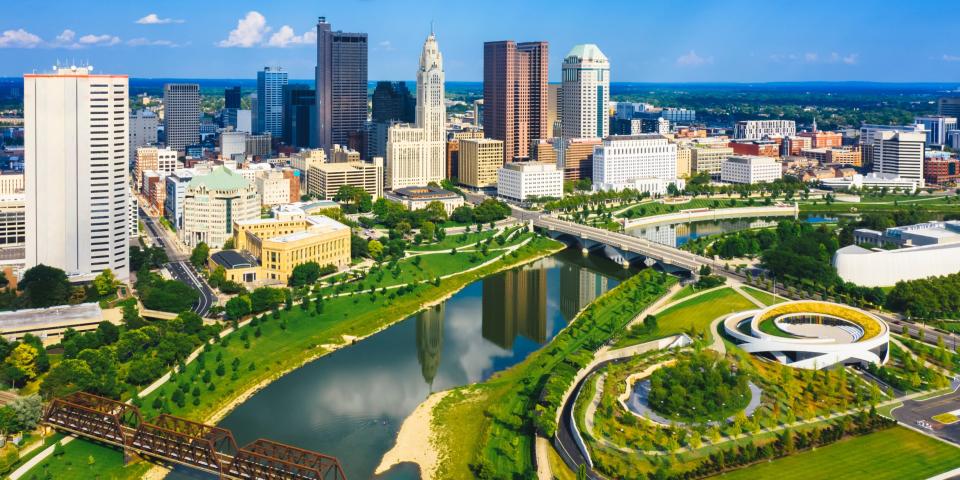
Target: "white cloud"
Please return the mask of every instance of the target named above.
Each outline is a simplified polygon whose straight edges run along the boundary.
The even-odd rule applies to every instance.
[[[391,51],[395,50],[390,40],[386,40],[379,42],[377,45],[377,50],[387,51]]]
[[[680,66],[689,67],[701,66],[701,65],[713,63],[713,57],[702,57],[692,50],[687,53],[678,57],[676,60],[676,64]]]
[[[950,62],[960,62],[960,55],[957,55],[943,54],[942,59],[943,61]]]
[[[138,37],[127,41],[126,43],[128,46],[132,46],[136,47],[141,46],[161,46],[173,48],[180,47],[184,45],[168,40],[150,40],[142,37]]]
[[[819,57],[818,53],[813,52],[809,52],[804,54],[804,61],[812,63],[818,61]]]
[[[266,25],[266,20],[264,16],[256,11],[249,11],[246,16],[238,21],[235,29],[229,32],[228,38],[217,43],[219,47],[234,47],[249,48],[262,42],[264,35],[270,31],[270,27]]]
[[[71,43],[74,39],[76,34],[77,33],[70,29],[66,29],[56,37],[56,41],[60,43]]]
[[[844,64],[852,65],[857,63],[858,61],[859,54],[853,53],[843,57],[842,60]]]
[[[857,63],[859,59],[859,54],[855,53],[845,54],[841,54],[837,52],[832,52],[827,55],[822,55],[816,52],[807,52],[802,54],[794,53],[776,53],[769,55],[769,59],[774,62],[781,63],[789,62],[794,63],[817,63],[834,64],[841,63],[849,65],[853,65]]]
[[[23,29],[19,29],[15,30],[9,30],[3,31],[0,35],[0,48],[33,48],[43,43],[40,37]]]
[[[108,35],[107,34],[101,35],[95,35],[89,34],[80,37],[77,42],[82,45],[95,46],[111,46],[120,43],[120,37]]]
[[[151,13],[135,21],[135,23],[140,24],[146,25],[161,24],[180,23],[184,23],[184,20],[180,19],[166,18],[160,18],[156,13]]]
[[[297,36],[292,28],[287,25],[283,25],[280,29],[273,34],[266,45],[272,47],[284,48],[291,45],[297,45],[312,44],[316,42],[316,32],[313,30],[307,30],[301,35]]]

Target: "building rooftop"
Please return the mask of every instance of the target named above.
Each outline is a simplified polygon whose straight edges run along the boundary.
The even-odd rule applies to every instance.
[[[564,58],[576,57],[582,60],[598,61],[605,62],[609,60],[607,58],[602,52],[596,44],[589,43],[591,44],[583,44],[575,45]]]
[[[545,162],[511,162],[506,164],[501,168],[523,172],[538,172],[557,171],[557,167],[555,163]]]
[[[188,188],[203,186],[213,190],[233,190],[247,188],[249,185],[249,181],[243,177],[240,173],[226,167],[221,166],[212,170],[209,174],[194,176],[188,184]]]
[[[64,324],[85,321],[103,321],[103,313],[98,303],[84,303],[82,304],[57,306],[45,308],[25,309],[8,312],[0,312],[0,331],[8,332],[25,330],[53,324]]]
[[[245,251],[233,250],[222,250],[211,255],[211,259],[217,264],[222,266],[226,269],[245,268],[255,267],[259,264],[256,259]]]
[[[393,196],[404,199],[413,200],[422,200],[452,198],[459,197],[456,193],[437,187],[428,185],[421,187],[406,187],[395,189],[391,192]]]

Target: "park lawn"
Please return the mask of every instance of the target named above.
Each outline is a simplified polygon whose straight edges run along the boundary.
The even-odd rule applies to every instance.
[[[686,285],[676,292],[669,300],[671,302],[679,300],[687,297],[697,292],[694,288],[694,283],[689,283],[691,284]]]
[[[187,366],[185,372],[141,400],[143,414],[149,419],[162,412],[164,402],[168,413],[197,421],[208,421],[232,401],[259,384],[270,381],[309,360],[329,352],[334,345],[345,343],[349,338],[369,335],[419,311],[423,305],[452,294],[472,282],[507,267],[521,264],[562,249],[562,244],[543,237],[536,237],[527,244],[500,260],[477,270],[443,280],[438,287],[430,283],[419,283],[413,291],[392,299],[379,293],[373,296],[368,292],[324,300],[324,313],[316,314],[312,304],[307,312],[297,304],[289,311],[281,311],[278,319],[268,312],[258,326],[247,325],[225,337],[226,342],[214,343],[204,356],[204,368],[196,360]],[[170,401],[176,387],[181,383],[188,384],[184,407]],[[224,375],[216,375],[219,355],[224,366]],[[210,372],[211,383],[203,382],[201,372],[205,369]],[[199,387],[198,404],[194,405],[193,387]],[[249,349],[241,338],[245,331],[249,341]],[[153,405],[160,396],[159,408]],[[258,338],[255,334],[257,328],[262,332]],[[232,368],[236,359],[237,369]],[[215,386],[214,390],[209,389],[210,384]]]
[[[123,462],[123,453],[115,447],[82,439],[77,439],[63,446],[64,454],[60,456],[51,455],[41,462],[21,478],[25,480],[41,480],[46,478],[61,480],[86,480],[91,479],[111,480],[140,479],[151,468],[151,464],[143,461],[135,462],[125,466]]]
[[[557,480],[577,480],[577,474],[570,470],[569,468],[554,448],[552,446],[547,449],[550,470],[553,478]]]
[[[424,251],[436,251],[449,250],[453,248],[461,249],[478,241],[487,239],[494,235],[498,231],[494,230],[485,230],[481,232],[473,232],[461,234],[455,234],[447,235],[442,241],[423,245],[412,245],[408,251],[414,253]],[[491,244],[491,248],[497,246],[496,244]]]
[[[846,480],[924,479],[960,466],[960,450],[935,439],[902,427],[896,427],[841,441],[824,447],[727,473],[721,477],[725,480],[745,480],[762,479],[795,480],[842,478]]]
[[[742,288],[754,298],[767,306],[770,306],[788,301],[789,300],[778,295],[774,295],[768,292],[753,287],[745,286]]]
[[[618,218],[640,218],[671,213],[678,213],[682,210],[709,208],[713,209],[724,208],[735,208],[751,206],[748,200],[736,198],[713,199],[707,198],[695,198],[685,203],[665,204],[658,202],[644,203],[633,207],[617,215]],[[765,200],[755,198],[753,206],[762,206]],[[733,206],[729,201],[733,199]]]

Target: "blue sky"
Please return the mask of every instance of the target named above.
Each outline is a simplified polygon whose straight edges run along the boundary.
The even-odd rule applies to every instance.
[[[312,78],[315,59],[313,31],[317,16],[324,14],[336,29],[370,34],[369,79],[413,79],[420,47],[433,19],[449,80],[472,81],[482,79],[482,42],[505,39],[550,41],[552,81],[559,77],[561,57],[576,43],[597,43],[610,59],[612,81],[681,82],[844,81],[851,80],[960,82],[959,2],[955,0],[897,1],[737,1],[617,1],[519,0],[443,1],[357,0],[271,1],[56,1],[13,0],[5,2],[0,20],[0,77],[48,69],[56,62],[89,62],[100,72],[123,73],[138,77],[251,78],[265,65],[281,65],[295,78]]]

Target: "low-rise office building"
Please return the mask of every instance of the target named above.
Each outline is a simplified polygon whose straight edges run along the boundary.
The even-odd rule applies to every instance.
[[[82,303],[84,304],[54,306],[45,308],[25,309],[7,312],[0,312],[0,333],[7,341],[18,341],[23,339],[25,335],[30,334],[40,338],[44,345],[53,345],[60,342],[64,333],[68,330],[79,332],[95,331],[100,323],[106,319],[98,303]]]
[[[937,185],[944,185],[950,183],[957,183],[960,178],[960,161],[956,158],[926,158],[924,164],[924,176],[926,184]]]
[[[482,138],[480,139],[461,139],[459,147],[459,180],[462,185],[474,188],[488,188],[496,185],[498,169],[503,165],[503,154],[504,143],[500,140]]]
[[[593,169],[592,177],[594,190],[622,190],[626,188],[640,189],[653,194],[664,194],[668,184],[677,182],[676,161],[677,145],[670,142],[660,134],[643,134],[625,136],[611,136],[603,140],[601,144],[594,148]]]
[[[866,175],[856,174],[851,176],[835,178],[825,178],[820,181],[820,186],[824,188],[835,190],[844,190],[852,188],[862,189],[865,188],[884,188],[900,190],[910,194],[920,187],[918,180],[904,178],[894,174],[870,173]]]
[[[721,168],[723,163],[726,159],[734,154],[733,149],[727,146],[718,144],[711,144],[693,143],[691,153],[692,173],[699,173],[705,172],[714,177],[719,177],[721,173]]]
[[[561,198],[563,194],[563,170],[558,170],[555,163],[535,162],[516,162],[507,164],[500,168],[498,172],[497,192],[498,196],[507,200],[522,203],[533,197],[544,198]]]
[[[782,166],[780,162],[775,159],[764,156],[760,156],[738,155],[727,158],[723,163],[721,169],[721,181],[728,183],[750,184],[774,182],[782,177]]]
[[[290,181],[281,170],[269,170],[261,172],[255,177],[255,184],[263,206],[271,206],[289,203],[291,197],[290,192],[291,186]]]
[[[223,167],[218,167],[208,174],[194,176],[188,183],[184,194],[183,217],[183,227],[178,231],[181,241],[189,247],[194,247],[202,241],[211,248],[216,249],[221,247],[227,239],[233,236],[234,222],[260,218],[260,199],[255,186],[236,171]]]
[[[342,186],[348,185],[361,188],[372,196],[374,200],[383,196],[384,180],[382,161],[372,163],[361,162],[339,163],[331,163],[315,164],[310,166],[307,174],[308,180],[308,193],[314,195],[323,200],[332,200]]]
[[[427,207],[430,203],[437,202],[441,203],[448,215],[450,214],[457,208],[465,204],[462,196],[454,192],[449,191],[429,185],[424,187],[406,187],[393,190],[386,193],[384,197],[388,200],[401,204],[411,211],[422,209]]]
[[[857,148],[847,148],[831,147],[829,148],[818,148],[804,149],[800,152],[803,157],[818,161],[822,164],[837,164],[857,166],[862,166],[861,151]]]
[[[237,250],[242,250],[259,260],[258,281],[286,283],[296,266],[309,262],[315,262],[321,265],[333,265],[339,269],[349,266],[351,259],[350,228],[328,217],[320,215],[307,215],[302,209],[290,208],[281,210],[277,216],[272,218],[242,220],[234,222],[234,244]]]

